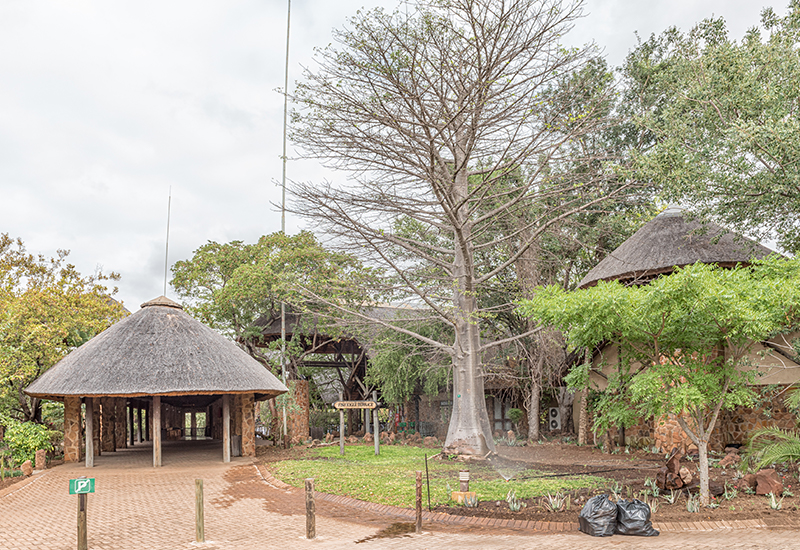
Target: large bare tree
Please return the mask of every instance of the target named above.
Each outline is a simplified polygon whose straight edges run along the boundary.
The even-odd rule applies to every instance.
[[[327,166],[346,171],[347,182],[294,183],[291,210],[310,219],[338,245],[390,270],[386,291],[394,303],[408,302],[453,327],[451,341],[436,341],[389,319],[364,318],[413,336],[453,357],[453,405],[445,449],[466,454],[484,453],[494,448],[484,397],[482,357],[491,347],[503,346],[538,329],[482,342],[482,324],[498,306],[481,307],[480,292],[511,272],[520,256],[555,224],[626,190],[627,184],[602,167],[589,176],[566,168],[589,149],[580,147],[583,138],[609,122],[602,115],[609,99],[600,93],[579,93],[584,81],[564,76],[578,74],[591,57],[592,48],[566,49],[558,41],[581,14],[581,3],[550,0],[435,0],[406,11],[389,13],[379,9],[357,14],[344,29],[334,31],[334,44],[318,52],[318,64],[296,88],[292,138],[308,156],[322,160]],[[503,218],[525,221],[510,231],[494,230]],[[600,164],[614,159],[584,158],[581,162]]]

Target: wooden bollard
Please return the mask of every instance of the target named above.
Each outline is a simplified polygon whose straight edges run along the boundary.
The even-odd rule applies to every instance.
[[[204,533],[204,498],[203,479],[196,479],[196,542],[205,542]]]
[[[422,472],[417,470],[416,475],[416,533],[418,534],[422,532]]]
[[[314,478],[307,478],[305,481],[305,491],[306,513],[306,539],[313,539],[316,537],[315,516],[314,482]]]

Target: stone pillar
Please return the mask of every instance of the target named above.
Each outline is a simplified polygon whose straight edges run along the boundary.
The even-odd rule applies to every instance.
[[[64,462],[79,462],[81,458],[81,408],[80,397],[74,396],[66,396],[64,399]]]
[[[151,435],[152,427],[152,418],[153,408],[151,403],[148,408],[145,409],[146,418],[145,419],[145,441],[152,441]]]
[[[294,402],[291,410],[287,412],[288,418],[288,432],[292,440],[297,439],[304,441],[310,437],[310,399],[309,382],[306,380],[293,380],[289,382],[291,389],[292,398]],[[355,411],[360,416],[361,412]],[[368,416],[372,411],[367,411]]]
[[[116,415],[115,434],[116,448],[123,449],[127,447],[127,415],[126,398],[115,398]]]
[[[137,410],[136,425],[136,442],[140,443],[144,440],[143,427],[143,415],[144,415],[142,407],[137,407],[136,412]],[[132,430],[134,429],[132,425]]]
[[[101,400],[101,448],[103,452],[114,452],[116,449],[115,439],[116,435],[116,408],[115,399],[110,397],[103,397]]]
[[[190,435],[192,439],[197,439],[197,414],[194,410],[189,414],[191,415],[190,420]]]
[[[96,397],[91,399],[92,411],[92,435],[94,456],[98,456],[101,455],[101,399]]]
[[[254,393],[242,394],[240,400],[241,404],[242,434],[242,456],[255,457],[255,426],[254,403]]]
[[[233,422],[232,435],[242,435],[242,394],[235,394],[233,408]]]

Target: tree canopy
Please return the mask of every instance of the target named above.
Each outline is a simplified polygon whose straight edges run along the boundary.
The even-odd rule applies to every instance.
[[[708,473],[707,446],[721,410],[751,403],[754,394],[748,385],[757,372],[748,368],[748,354],[754,344],[781,332],[796,329],[800,320],[800,262],[773,258],[756,262],[752,266],[729,269],[698,263],[661,277],[646,285],[625,287],[616,281],[600,282],[594,287],[572,292],[556,287],[544,288],[521,306],[523,312],[543,322],[563,328],[572,347],[618,346],[619,352],[617,372],[609,376],[605,399],[596,413],[596,428],[606,428],[609,421],[676,414],[680,425],[700,450],[701,499],[708,501]],[[569,381],[578,388],[589,385],[590,364],[576,367]]]
[[[731,38],[722,18],[706,19],[686,34],[672,28],[639,44],[626,60],[624,71],[630,103],[638,105],[636,121],[649,145],[641,151],[636,166],[642,176],[664,189],[666,198],[684,201],[700,214],[757,237],[772,236],[786,250],[797,252],[800,248],[800,161],[800,144],[797,139],[800,128],[800,6],[799,0],[791,0],[786,17],[778,17],[770,7],[762,11],[760,27],[752,27],[739,42]]]
[[[30,398],[23,393],[24,388],[71,351],[127,314],[121,304],[113,299],[116,288],[109,289],[106,284],[119,278],[115,273],[105,275],[99,272],[91,276],[83,276],[67,261],[68,251],[59,250],[53,259],[28,253],[21,239],[11,239],[8,234],[0,234],[0,408],[16,418],[27,421],[41,421],[41,404],[38,399]]]
[[[591,49],[566,49],[559,42],[581,12],[581,3],[552,0],[517,0],[501,3],[488,0],[442,0],[414,5],[412,13],[388,13],[380,9],[359,13],[345,29],[334,31],[334,44],[318,52],[318,64],[296,88],[292,137],[308,155],[347,172],[348,182],[294,183],[292,209],[332,238],[335,245],[387,270],[383,290],[392,302],[424,309],[425,314],[452,328],[433,337],[389,320],[377,320],[383,326],[416,339],[450,357],[453,370],[453,410],[445,446],[457,452],[483,452],[494,447],[484,401],[482,356],[493,348],[530,334],[534,329],[483,342],[482,330],[494,307],[479,303],[481,293],[514,267],[518,259],[551,228],[576,213],[595,207],[631,186],[613,167],[616,157],[582,145],[612,123],[607,111],[615,90],[601,72],[585,70],[594,57]],[[509,231],[494,230],[512,218]],[[580,164],[593,170],[574,170]]]

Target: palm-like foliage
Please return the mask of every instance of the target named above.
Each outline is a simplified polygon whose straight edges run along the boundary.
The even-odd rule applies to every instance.
[[[789,462],[793,463],[800,462],[800,433],[792,430],[785,430],[775,427],[760,429],[751,437],[744,455],[743,464],[749,464],[758,469],[762,468],[768,465]]]

